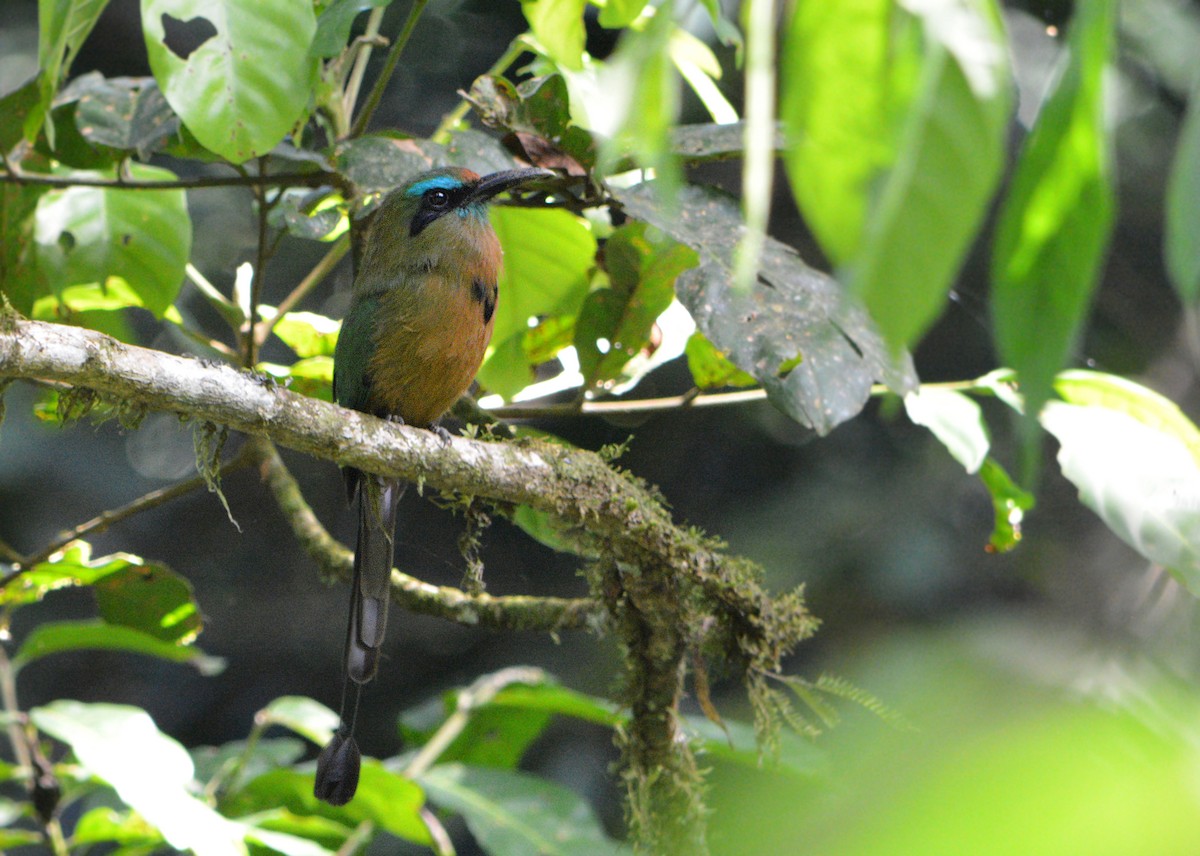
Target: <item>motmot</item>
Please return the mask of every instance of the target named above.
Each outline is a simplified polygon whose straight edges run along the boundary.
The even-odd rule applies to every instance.
[[[443,168],[425,172],[383,197],[367,228],[352,288],[351,302],[336,342],[333,385],[335,401],[342,406],[415,427],[430,428],[449,441],[438,420],[471,385],[482,361],[493,330],[502,257],[501,245],[488,219],[487,205],[498,194],[553,174],[543,169],[514,169],[481,176],[465,168]],[[345,674],[339,729],[319,757],[314,794],[334,806],[348,803],[358,786],[360,758],[353,731],[362,686],[375,677],[387,623],[397,504],[404,491],[405,483],[347,468],[343,470],[348,502],[358,501],[358,527],[345,653]],[[346,717],[346,703],[350,681],[356,685],[350,717]]]

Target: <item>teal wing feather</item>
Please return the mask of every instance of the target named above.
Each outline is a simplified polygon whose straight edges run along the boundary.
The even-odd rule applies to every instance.
[[[367,371],[375,348],[375,326],[380,306],[379,296],[371,295],[354,301],[342,324],[335,351],[333,390],[335,401],[342,406],[370,413],[370,382]]]

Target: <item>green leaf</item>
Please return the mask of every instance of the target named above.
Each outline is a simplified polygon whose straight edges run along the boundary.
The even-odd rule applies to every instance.
[[[334,807],[317,800],[313,793],[313,774],[289,769],[273,770],[255,778],[226,801],[227,809],[237,817],[268,806],[281,806],[300,817],[314,816],[338,822],[353,828],[366,821],[403,839],[421,844],[431,844],[431,838],[420,811],[424,803],[424,795],[420,787],[408,778],[387,770],[376,761],[363,759],[358,789],[354,799],[343,807]]]
[[[625,717],[614,703],[567,688],[552,679],[548,679],[542,683],[534,685],[526,684],[512,684],[499,691],[493,698],[490,705],[509,710],[539,711],[568,716],[601,725],[612,727],[625,722]]]
[[[754,377],[738,368],[701,333],[695,332],[689,338],[685,351],[688,366],[695,384],[699,389],[712,389],[730,386],[735,387],[753,387],[757,382]]]
[[[355,19],[363,10],[388,6],[393,0],[333,0],[320,14],[317,20],[317,28],[312,42],[311,51],[314,56],[325,58],[337,56],[346,48]]]
[[[606,242],[603,257],[610,285],[591,290],[584,302],[575,323],[575,343],[586,390],[609,385],[620,376],[627,363],[649,345],[654,323],[674,300],[674,284],[680,273],[698,263],[697,253],[690,248],[670,240],[660,233],[648,236],[646,223],[633,222],[616,230]]]
[[[434,166],[436,161],[417,141],[407,137],[384,134],[372,134],[345,142],[338,147],[336,155],[337,168],[364,192],[382,192],[404,184],[415,175]]]
[[[312,0],[260,0],[250,3],[233,0],[142,0],[143,27],[150,65],[166,99],[196,138],[207,148],[236,164],[266,153],[284,138],[305,114],[316,78],[316,59],[308,52],[317,27]],[[187,24],[205,22],[216,32],[183,59],[167,45],[164,21],[169,18]]]
[[[45,113],[42,99],[40,78],[36,76],[22,85],[12,90],[0,97],[0,153],[8,154],[18,142],[25,138],[25,127],[31,116]]]
[[[842,268],[847,285],[860,296],[891,346],[911,345],[936,318],[984,215],[1003,168],[1011,97],[1007,52],[999,14],[992,0],[942,0],[922,5],[917,19],[881,0],[864,0],[853,5],[797,4],[788,37],[782,108],[792,143],[785,157],[796,198],[827,252]]]
[[[583,527],[576,527],[563,523],[561,519],[544,511],[534,509],[527,505],[521,505],[516,507],[511,516],[512,522],[539,543],[554,550],[594,559],[599,558],[600,552]]]
[[[83,541],[74,541],[46,561],[38,564],[0,590],[0,604],[9,608],[39,601],[50,591],[75,586],[88,586],[107,575],[145,564],[139,557],[125,553],[116,553],[92,559],[91,545]]]
[[[9,829],[0,829],[0,847],[6,852],[10,849],[22,847],[36,847],[44,843],[44,836],[40,833],[29,830]]]
[[[672,13],[673,3],[661,5],[643,29],[625,31],[615,53],[599,74],[596,98],[601,99],[592,112],[594,130],[609,140],[601,146],[598,171],[611,174],[616,168],[627,169],[624,159],[631,155],[640,167],[654,171],[658,181],[655,188],[669,208],[683,179],[680,162],[671,149],[670,132],[677,121],[681,103],[678,71],[671,59],[669,45],[675,26]]]
[[[160,564],[142,564],[118,570],[97,580],[93,587],[101,616],[107,623],[132,628],[166,642],[187,645],[201,632],[203,624],[190,581]]]
[[[38,265],[57,293],[72,285],[92,285],[101,290],[116,279],[124,282],[135,293],[140,304],[161,318],[177,295],[184,278],[184,270],[190,251],[192,234],[184,190],[137,190],[78,186],[46,193],[39,202],[37,216]],[[131,164],[132,177],[143,180],[173,180],[174,174],[156,167]]]
[[[647,4],[647,0],[605,0],[598,15],[598,22],[603,28],[618,29],[626,27],[638,18]]]
[[[439,764],[418,778],[433,802],[462,815],[478,844],[493,856],[583,856],[587,854],[616,854],[626,847],[607,837],[587,802],[562,786],[519,771],[472,767],[459,764]]]
[[[979,470],[990,449],[990,439],[979,405],[961,392],[924,385],[904,397],[905,410],[915,424],[927,427],[969,474]]]
[[[153,78],[119,78],[107,79],[94,72],[73,81],[62,96],[77,99],[75,122],[82,137],[91,143],[120,151],[133,153],[143,159],[164,146],[179,131],[179,119],[166,101]]]
[[[664,211],[651,188],[644,184],[615,193],[628,214],[651,224],[699,253],[701,265],[682,274],[676,282],[677,296],[695,319],[698,329],[739,368],[751,374],[766,389],[771,401],[788,415],[822,434],[861,411],[876,379],[898,392],[905,392],[916,380],[907,355],[895,361],[863,310],[848,299],[836,281],[805,264],[790,247],[767,237],[758,280],[747,294],[737,293],[732,286],[735,249],[742,226],[738,204],[734,199],[714,189],[691,185],[684,187],[678,200],[687,217],[677,218]]]
[[[38,729],[68,744],[83,771],[112,786],[121,800],[161,832],[168,844],[179,850],[193,850],[198,853],[236,853],[242,851],[243,826],[225,818],[189,792],[193,778],[193,765],[184,747],[158,730],[146,711],[129,706],[61,700],[29,711],[31,720]]]
[[[1035,496],[1016,485],[1003,467],[989,456],[984,461],[979,471],[980,479],[992,497],[994,512],[994,524],[988,547],[989,551],[1003,553],[1015,548],[1022,537],[1021,527],[1025,516],[1035,505]]]
[[[286,696],[275,699],[258,713],[255,718],[267,725],[277,725],[287,728],[320,746],[324,746],[332,736],[340,721],[339,716],[327,707],[310,698],[298,696]]]
[[[1078,369],[1062,371],[1055,380],[1055,391],[1069,404],[1102,407],[1129,415],[1146,426],[1172,437],[1182,443],[1200,462],[1200,430],[1180,409],[1174,402],[1146,387],[1124,378],[1106,373]]]
[[[479,381],[487,391],[510,397],[526,385],[531,378],[528,366],[514,366],[512,361],[525,353],[521,343],[529,328],[529,318],[575,312],[585,296],[596,249],[596,240],[585,222],[566,211],[494,207],[489,215],[504,250],[504,264],[499,283],[499,300],[496,312],[492,351],[479,372]],[[498,359],[507,354],[506,362]]]
[[[1091,298],[1109,238],[1114,211],[1108,133],[1105,121],[1105,75],[1109,71],[1115,22],[1115,3],[1109,0],[1077,4],[1068,35],[1069,62],[1021,151],[1008,193],[1000,211],[992,259],[992,304],[996,343],[1002,362],[1017,371],[1029,418],[1036,416],[1051,393],[1054,377],[1071,354]],[[1032,458],[1031,434],[1025,452]]]
[[[320,314],[309,312],[289,312],[276,322],[274,329],[275,334],[301,358],[320,356],[333,357],[337,336],[340,329],[340,322]],[[263,313],[269,315],[271,307],[263,306]]]
[[[113,842],[122,845],[148,848],[163,844],[163,835],[143,818],[131,811],[118,811],[105,805],[88,811],[80,817],[69,840],[73,848],[83,845]]]
[[[95,620],[42,622],[27,635],[13,659],[14,667],[21,668],[38,659],[52,654],[84,650],[109,650],[140,654],[192,665],[205,676],[213,676],[224,669],[224,659],[207,655],[196,647],[168,642],[131,628]]]
[[[1064,476],[1078,488],[1082,503],[1098,514],[1115,534],[1148,559],[1165,567],[1195,595],[1200,597],[1200,432],[1170,401],[1130,381],[1090,372],[1069,372],[1057,386],[1067,402],[1049,401],[1040,414],[1041,423],[1060,443],[1058,458]]]
[[[35,138],[43,120],[44,112],[49,105],[60,83],[67,75],[75,57],[109,0],[39,0],[38,7],[39,38],[38,45],[38,62],[40,71],[41,109],[31,112],[26,122],[25,137],[31,141]],[[48,127],[51,138],[54,132]]]
[[[40,270],[36,262],[37,244],[35,238],[37,208],[41,198],[47,191],[45,187],[4,184],[0,186],[0,290],[18,312],[28,316],[38,295],[45,293],[48,287],[45,273]]]
[[[590,133],[572,123],[567,82],[561,74],[551,74],[529,79],[515,86],[502,76],[486,74],[473,81],[468,99],[486,126],[512,133],[531,161],[539,165],[564,169],[571,174],[580,174],[595,163],[595,145]],[[497,164],[496,169],[508,168]]]
[[[271,363],[258,363],[255,369],[283,382],[291,390],[300,394],[326,401],[332,401],[332,386],[334,363],[333,358],[328,356],[316,356],[298,360],[290,365],[283,365]]]
[[[1184,302],[1194,305],[1200,298],[1200,84],[1190,97],[1185,119],[1176,144],[1176,151],[1167,185],[1165,229],[1165,259],[1172,283]]]
[[[582,69],[584,47],[586,38],[583,15],[588,0],[522,0],[522,10],[535,36],[550,58],[563,67],[574,70]]]

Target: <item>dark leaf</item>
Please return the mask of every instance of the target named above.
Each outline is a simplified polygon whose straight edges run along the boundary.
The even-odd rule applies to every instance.
[[[737,366],[756,378],[775,405],[801,423],[823,434],[858,413],[868,398],[872,384],[879,380],[898,392],[908,391],[916,381],[908,355],[893,359],[865,312],[851,301],[834,279],[806,265],[791,248],[768,237],[764,248],[758,282],[744,295],[733,289],[734,254],[743,226],[736,200],[713,189],[688,184],[679,194],[678,216],[666,216],[651,185],[645,184],[615,192],[628,215],[647,222],[700,253],[700,265],[678,277],[675,292],[694,317],[700,331]]]
[[[25,137],[25,125],[35,110],[42,109],[40,79],[36,76],[24,84],[0,97],[0,153],[7,153]]]

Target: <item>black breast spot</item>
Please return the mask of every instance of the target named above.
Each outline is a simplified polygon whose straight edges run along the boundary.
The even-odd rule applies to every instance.
[[[485,324],[491,321],[495,309],[497,297],[497,286],[488,284],[476,278],[472,283],[472,299],[482,304],[483,310],[483,320]]]

